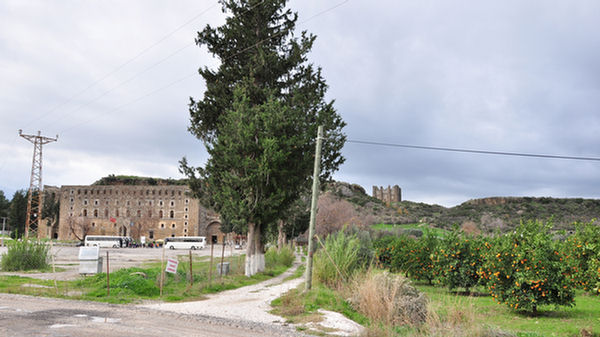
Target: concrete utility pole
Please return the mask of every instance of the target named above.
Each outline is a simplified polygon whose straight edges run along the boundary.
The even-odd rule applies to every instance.
[[[319,126],[318,129],[315,158],[313,178],[311,209],[309,228],[308,245],[308,255],[305,278],[305,291],[309,291],[312,286],[312,268],[313,260],[314,238],[314,234],[319,193],[319,182],[320,170],[321,154],[323,135],[323,126]]]
[[[43,193],[42,176],[42,146],[48,143],[57,141],[58,135],[54,138],[52,138],[41,136],[41,132],[38,131],[37,135],[30,135],[22,134],[21,128],[19,131],[19,135],[34,144],[34,149],[28,197],[25,231],[25,238],[28,238],[30,229],[36,232],[42,218]],[[32,197],[35,192],[38,193],[37,198]]]
[[[4,245],[4,244],[5,226],[7,218],[6,217],[2,217],[3,222],[2,225],[2,236],[0,236],[0,247],[3,247]]]

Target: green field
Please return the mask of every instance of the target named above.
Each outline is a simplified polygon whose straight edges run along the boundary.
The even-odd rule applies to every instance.
[[[506,306],[495,303],[490,296],[464,296],[451,293],[445,288],[416,284],[416,286],[420,291],[425,292],[431,301],[432,307],[437,308],[442,316],[447,308],[457,304],[474,316],[475,321],[487,328],[512,332],[520,336],[536,337],[540,336],[600,336],[600,298],[596,296],[589,296],[579,291],[575,301],[576,305],[570,308],[562,307],[555,308],[551,306],[541,308],[539,314],[534,317],[515,312]]]
[[[403,231],[407,231],[406,234],[410,234],[407,232],[414,229],[422,231],[429,230],[437,236],[445,236],[447,232],[446,230],[440,228],[432,227],[427,224],[376,224],[371,226],[372,229],[377,230],[393,231],[398,230]]]

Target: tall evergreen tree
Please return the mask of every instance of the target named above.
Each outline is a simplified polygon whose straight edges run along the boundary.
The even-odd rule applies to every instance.
[[[5,196],[4,191],[0,190],[0,221],[1,223],[1,218],[6,217],[8,217],[10,206],[10,202]]]
[[[346,139],[341,129],[346,125],[333,107],[333,101],[325,101],[327,86],[321,74],[321,69],[307,62],[307,54],[311,49],[316,37],[305,32],[295,38],[294,30],[298,15],[285,7],[288,0],[221,0],[223,11],[229,15],[224,25],[216,28],[208,26],[198,33],[197,44],[205,47],[222,62],[217,69],[201,68],[199,72],[206,82],[206,90],[202,100],[191,99],[190,108],[191,123],[189,131],[203,141],[210,157],[204,168],[189,167],[184,157],[180,168],[190,179],[191,190],[209,206],[219,212],[227,224],[238,232],[248,231],[248,245],[246,259],[246,275],[252,275],[264,269],[264,252],[261,233],[278,220],[286,218],[283,213],[310,186],[314,155],[315,139],[318,125],[324,125],[327,139],[323,146],[321,179],[328,179],[344,160],[340,152]]]
[[[20,237],[24,234],[27,210],[27,191],[23,190],[18,190],[20,191],[16,191],[11,200],[8,221],[9,228],[11,229],[13,238]]]

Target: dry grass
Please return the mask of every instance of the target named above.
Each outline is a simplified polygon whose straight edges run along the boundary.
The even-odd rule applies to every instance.
[[[427,316],[427,301],[426,297],[411,285],[409,280],[401,275],[397,275],[384,272],[376,272],[371,270],[366,273],[364,277],[360,277],[355,280],[352,301],[353,307],[358,311],[366,316],[375,323],[387,326],[418,325],[424,322]]]

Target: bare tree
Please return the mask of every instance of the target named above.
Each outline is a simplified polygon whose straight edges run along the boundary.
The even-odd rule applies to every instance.
[[[369,226],[374,223],[374,217],[361,212],[357,207],[348,201],[339,198],[330,193],[325,193],[319,198],[318,205],[318,210],[315,228],[317,235],[324,236],[338,231],[347,225],[361,228]]]
[[[130,213],[131,215],[130,221],[131,227],[131,234],[134,239],[139,240],[149,229],[157,226],[159,219],[158,213],[155,213],[150,201],[140,204],[138,202],[138,208]]]
[[[67,222],[70,233],[79,241],[83,241],[88,234],[91,230],[91,222],[88,217],[80,216],[75,217],[71,215],[67,218]]]

